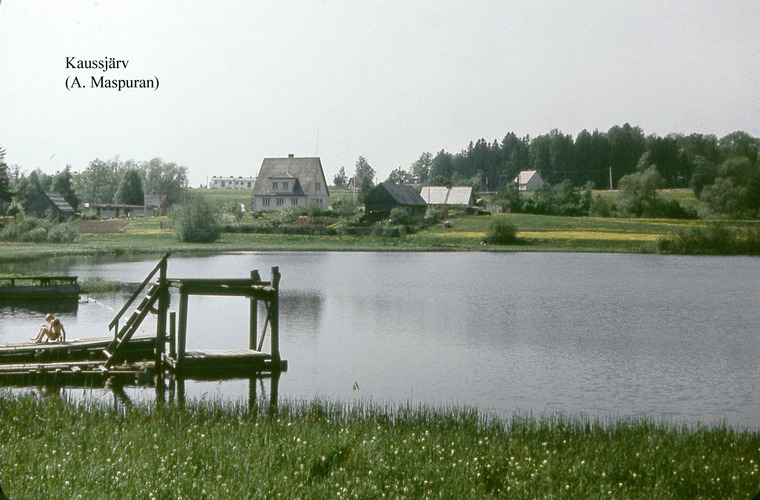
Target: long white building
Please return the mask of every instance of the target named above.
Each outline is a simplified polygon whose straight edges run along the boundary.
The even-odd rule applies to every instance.
[[[234,189],[241,190],[245,189],[252,190],[256,181],[256,177],[223,177],[213,176],[209,184],[209,189]]]

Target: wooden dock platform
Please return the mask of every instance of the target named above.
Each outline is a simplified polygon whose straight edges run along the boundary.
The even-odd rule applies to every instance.
[[[164,376],[215,378],[245,377],[279,373],[287,370],[287,361],[281,359],[279,349],[279,269],[272,267],[272,281],[262,281],[257,271],[252,271],[248,279],[171,279],[166,277],[167,253],[112,320],[109,327],[114,337],[73,340],[61,343],[53,342],[36,344],[28,343],[0,346],[0,385],[26,380],[33,383],[50,378],[64,382],[80,382],[85,379],[95,379],[98,383],[119,378],[127,380],[149,381],[155,376],[157,385],[163,385]],[[186,350],[186,339],[188,332],[188,299],[190,295],[240,296],[248,298],[250,303],[250,318],[246,330],[249,341],[249,349],[205,350]],[[156,335],[135,335],[142,322],[150,313],[157,317]],[[171,287],[179,292],[179,322],[176,312],[169,312]],[[260,337],[258,330],[258,312],[260,302],[266,312]],[[261,351],[268,332],[270,340],[270,352]],[[132,314],[127,317],[131,307],[135,307]]]
[[[0,345],[0,386],[57,382],[66,385],[101,385],[105,380],[115,378],[128,381],[139,380],[145,373],[154,369],[154,364],[151,360],[155,351],[155,336],[141,336],[133,338],[122,365],[109,368],[104,367],[101,352],[112,339],[106,338],[81,339],[58,343]]]
[[[179,364],[175,358],[167,356],[165,359],[173,371],[180,374],[205,373],[215,373],[221,376],[241,373],[287,371],[287,361],[282,360],[277,361],[269,354],[254,349],[235,349],[233,350],[201,350],[187,351]]]
[[[54,300],[67,301],[78,300],[80,291],[76,276],[40,276],[18,277],[0,277],[0,302],[38,301],[43,300],[47,301]]]
[[[0,373],[9,365],[16,365],[50,363],[88,361],[98,362],[102,363],[102,351],[113,339],[112,338],[73,339],[66,342],[28,343],[0,345]],[[156,337],[152,335],[146,336],[134,336],[126,353],[129,361],[142,360],[154,353]]]

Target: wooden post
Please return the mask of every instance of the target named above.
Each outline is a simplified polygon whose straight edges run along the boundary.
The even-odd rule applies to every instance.
[[[178,345],[176,362],[177,362],[178,369],[184,360],[186,349],[187,318],[188,308],[188,295],[183,285],[180,289],[179,323],[177,337],[178,335]]]
[[[250,303],[250,311],[249,334],[249,349],[254,350],[257,348],[257,319],[258,301],[255,297],[251,297],[249,301]],[[257,270],[251,270],[251,280],[257,282],[261,281]]]
[[[169,340],[170,357],[176,360],[176,312],[171,312],[170,315]]]
[[[279,349],[279,287],[280,275],[278,267],[272,267],[272,285],[274,289],[270,306],[271,344],[271,355],[275,365],[274,369],[279,372],[281,360]]]
[[[158,306],[155,358],[156,370],[162,373],[163,369],[163,357],[165,350],[166,339],[167,315],[169,307],[169,297],[168,286],[166,278],[167,264],[166,259],[162,259],[159,273]]]

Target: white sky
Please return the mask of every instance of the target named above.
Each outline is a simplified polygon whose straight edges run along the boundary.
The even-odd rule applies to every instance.
[[[501,140],[506,133],[541,135],[555,128],[570,134],[628,123],[642,127],[646,134],[711,133],[719,137],[738,129],[760,138],[760,4],[757,0],[687,1],[642,0],[638,1],[378,0],[199,1],[195,0],[2,0],[0,7],[0,145],[7,150],[6,162],[28,171],[38,168],[51,174],[70,164],[76,172],[98,157],[143,160],[159,157],[187,167],[192,187],[215,175],[254,176],[264,157],[320,155],[329,182],[342,165],[350,175],[360,154],[364,155],[383,181],[394,167],[406,168],[424,152],[460,152],[472,139]],[[65,78],[76,75],[86,82],[99,71],[66,70],[66,56],[82,59],[129,59],[128,69],[104,73],[109,78],[159,78],[159,90],[65,89]]]

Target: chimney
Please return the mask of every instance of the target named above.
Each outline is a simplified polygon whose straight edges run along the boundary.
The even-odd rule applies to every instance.
[[[288,158],[294,158],[294,154],[288,154]]]

